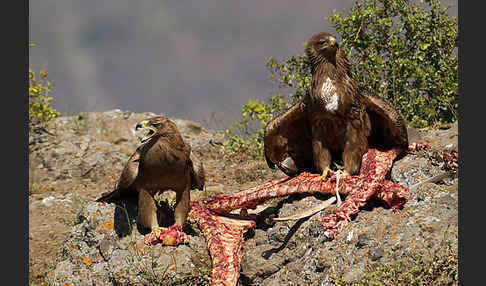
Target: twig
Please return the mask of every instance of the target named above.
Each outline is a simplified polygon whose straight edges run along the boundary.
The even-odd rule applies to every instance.
[[[425,183],[436,183],[441,181],[446,178],[451,177],[452,177],[456,174],[453,172],[445,172],[438,175],[430,177],[422,181],[411,186],[409,189],[413,189]]]
[[[329,206],[336,201],[336,197],[334,196],[333,196],[319,205],[316,206],[306,211],[293,215],[285,217],[275,218],[273,218],[273,221],[278,221],[295,220],[311,216],[323,210]]]
[[[358,37],[364,23],[364,21],[361,21],[361,23],[355,36],[354,42],[355,40],[356,42],[356,40]]]

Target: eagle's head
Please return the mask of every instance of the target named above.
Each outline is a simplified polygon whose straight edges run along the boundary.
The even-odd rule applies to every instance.
[[[307,55],[313,65],[324,61],[330,62],[334,62],[336,55],[336,53],[339,48],[338,44],[335,37],[330,34],[325,32],[321,32],[310,37],[307,43],[306,51]]]
[[[142,144],[143,143],[157,135],[163,135],[177,133],[178,132],[175,123],[170,120],[164,116],[158,116],[149,118],[139,122],[136,125],[135,130],[142,128],[148,130],[148,132],[141,140]]]

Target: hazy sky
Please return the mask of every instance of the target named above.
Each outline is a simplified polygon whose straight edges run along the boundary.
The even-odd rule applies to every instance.
[[[172,116],[199,121],[208,120],[212,112],[216,112],[218,119],[224,119],[228,124],[238,118],[237,114],[249,97],[266,98],[276,91],[274,86],[268,79],[269,75],[265,65],[267,57],[272,56],[280,60],[299,52],[303,52],[303,43],[314,33],[324,31],[334,32],[330,24],[323,19],[335,9],[341,11],[350,7],[356,1],[348,0],[319,1],[315,0],[249,0],[231,1],[201,0],[197,1],[175,0],[171,1],[155,0],[44,0],[29,1],[30,23],[30,40],[39,46],[30,49],[30,64],[35,68],[45,66],[55,86],[52,92],[55,107],[63,114],[70,114],[82,111],[102,111],[116,108],[138,112],[165,113]],[[450,11],[457,16],[457,6]],[[458,4],[457,0],[444,2]]]

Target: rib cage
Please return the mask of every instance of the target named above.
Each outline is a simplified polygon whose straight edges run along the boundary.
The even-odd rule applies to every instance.
[[[286,177],[270,181],[264,184],[226,196],[216,196],[202,200],[205,206],[201,207],[198,202],[191,202],[191,211],[189,215],[198,222],[207,242],[213,265],[211,285],[237,285],[240,272],[240,265],[242,257],[241,248],[243,241],[243,234],[248,230],[257,226],[253,220],[237,220],[219,216],[235,209],[254,209],[258,205],[269,199],[300,193],[308,193],[335,194],[336,180],[335,174],[323,182],[315,179],[321,175],[304,172],[294,177]],[[397,154],[395,150],[383,152],[371,148],[363,157],[359,176],[341,176],[338,188],[339,194],[349,194],[333,214],[328,215],[322,219],[322,224],[328,237],[333,238],[349,223],[351,215],[356,214],[360,207],[364,206],[369,199],[374,197],[385,202],[393,209],[401,208],[410,197],[408,189],[385,179]],[[413,143],[408,146],[409,151],[421,150],[428,146],[424,143]]]
[[[211,286],[219,285],[224,286],[237,285],[238,280],[240,273],[240,265],[242,257],[241,249],[243,242],[243,235],[247,230],[255,227],[256,223],[251,220],[236,220],[216,215],[207,209],[201,208],[198,202],[191,202],[191,208],[190,217],[196,220],[203,233],[207,243],[212,260],[212,271]]]
[[[300,193],[315,194],[317,193],[335,195],[336,176],[334,175],[324,181],[315,180],[321,175],[304,172],[292,178],[286,177],[270,181],[262,185],[258,186],[230,195],[216,196],[203,200],[204,207],[220,214],[224,214],[236,209],[254,209],[258,205],[269,199]],[[376,164],[384,173],[381,185],[377,183],[376,197],[385,201],[391,207],[395,209],[400,207],[405,203],[408,198],[408,191],[407,189],[388,180],[384,180],[384,176],[388,171],[395,156],[393,150],[386,153],[371,149],[363,158],[362,170],[373,169]],[[366,180],[366,177],[370,177],[372,173],[368,170],[365,174],[354,176],[347,176],[340,178],[340,183],[338,188],[339,194],[348,194],[360,188]],[[374,156],[387,161],[379,164],[373,162]],[[386,166],[380,166],[384,164],[389,164]],[[367,167],[367,164],[372,166]]]

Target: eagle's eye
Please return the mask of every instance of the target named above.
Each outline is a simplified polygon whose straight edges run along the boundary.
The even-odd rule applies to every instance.
[[[162,124],[159,122],[152,122],[151,125],[155,127],[158,127]]]

